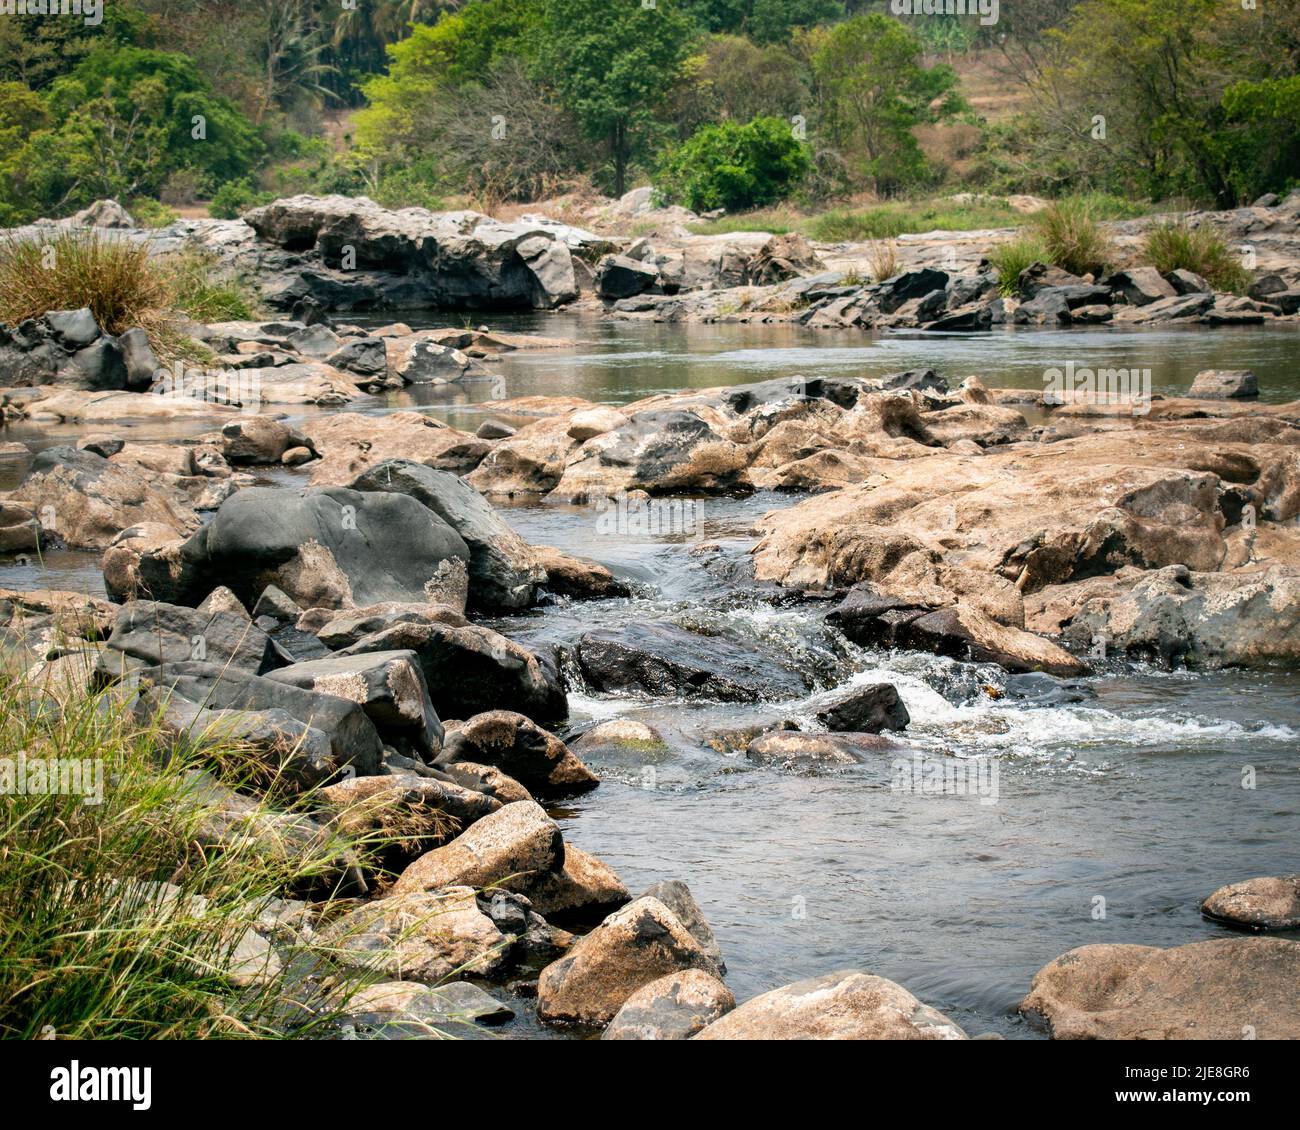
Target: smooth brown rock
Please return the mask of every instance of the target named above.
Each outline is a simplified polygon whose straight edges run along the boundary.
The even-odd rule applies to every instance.
[[[690,969],[659,978],[633,993],[622,1006],[602,1035],[603,1040],[687,1040],[735,1007],[734,994],[720,981],[699,969]]]
[[[848,970],[813,978],[779,988],[748,1000],[694,1036],[698,1040],[960,1040],[968,1038],[958,1025],[893,982],[863,972]]]
[[[1201,905],[1202,914],[1215,921],[1239,928],[1258,931],[1300,929],[1300,874],[1281,877],[1259,877],[1228,885],[1213,892]]]
[[[1097,944],[1073,949],[1039,971],[1019,1011],[1045,1023],[1054,1039],[1196,1040],[1300,1039],[1300,943],[1281,939],[1233,938],[1197,942],[1169,949],[1137,945]]]

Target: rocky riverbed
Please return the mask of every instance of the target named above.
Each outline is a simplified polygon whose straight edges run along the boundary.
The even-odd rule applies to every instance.
[[[83,312],[48,315],[5,343],[6,354],[53,376],[0,393],[12,435],[71,429],[67,444],[6,442],[12,487],[0,500],[0,550],[27,575],[64,553],[97,560],[104,596],[32,586],[0,592],[10,659],[53,700],[111,686],[188,739],[217,723],[255,749],[293,750],[290,778],[313,793],[320,827],[370,820],[376,795],[408,832],[392,885],[376,885],[331,938],[385,978],[356,1007],[359,1027],[444,1022],[450,1012],[533,1031],[626,1038],[937,1038],[1028,1033],[1018,1014],[1058,1037],[1298,1036],[1293,847],[1297,810],[1293,675],[1300,644],[1300,403],[1259,400],[1245,373],[1205,375],[1190,396],[1050,395],[917,369],[875,376],[809,375],[660,393],[616,405],[573,396],[503,396],[508,360],[564,350],[565,339],[484,330],[336,324],[305,303],[301,320],[196,327],[221,364],[207,375],[145,385],[133,343],[106,337]],[[1023,908],[997,928],[1035,917],[1034,866],[1052,874],[1082,925],[978,1005],[951,974],[900,962],[888,918],[919,925],[905,907],[964,875],[987,901],[1009,885]],[[1155,894],[1127,872],[1068,878],[1100,811],[1140,822],[1144,796],[1163,816],[1147,840],[1160,886],[1179,891],[1156,946],[1124,936]],[[392,390],[489,389],[473,430],[418,411],[373,412],[374,399]],[[1175,796],[1213,797],[1248,756],[1265,781],[1266,815],[1207,799],[1179,809]],[[1101,791],[1104,805],[1077,821],[1048,805],[1074,838],[1048,844],[1032,798]],[[913,836],[924,852],[832,884],[864,840],[887,854]],[[789,934],[811,919],[893,939],[870,960],[835,933]],[[1198,686],[1257,697],[1237,718],[1197,714]],[[1149,750],[1186,757],[1181,778],[1115,752],[1142,731]],[[976,937],[983,911],[945,898],[937,932]],[[216,825],[234,827],[246,797],[214,787]],[[858,823],[833,832],[819,794]],[[1273,938],[1197,932],[1205,919]],[[1219,853],[1187,877],[1175,859]],[[1101,943],[1077,945],[1095,921],[1109,922]],[[1009,795],[1019,830],[998,828]],[[1171,705],[1133,713],[1143,694]]]
[[[1173,391],[1127,367],[1032,389],[916,368],[864,377],[817,359],[808,373],[605,400],[541,387],[512,396],[520,359],[574,354],[569,334],[380,323],[362,311],[435,302],[488,309],[589,309],[614,320],[977,331],[997,326],[1265,325],[1294,321],[1297,196],[1198,220],[1259,247],[1261,268],[1249,298],[1216,295],[1199,279],[1134,268],[1097,281],[1033,267],[1008,301],[980,260],[1001,232],[910,239],[897,277],[863,286],[850,247],[809,246],[796,237],[692,237],[675,221],[655,239],[610,237],[532,216],[507,224],[474,214],[395,213],[341,198],[283,200],[233,222],[188,222],[147,234],[107,206],[82,220],[164,251],[197,245],[248,274],[283,320],[191,326],[204,366],[162,367],[142,331],[106,335],[84,309],[0,329],[0,410],[12,436],[1,449],[0,550],[15,577],[38,578],[58,561],[94,562],[94,583],[0,591],[8,664],[53,704],[105,687],[188,744],[215,732],[279,759],[313,815],[260,821],[257,834],[306,847],[329,828],[402,830],[384,878],[338,875],[360,902],[346,919],[317,923],[311,901],[287,904],[243,956],[259,977],[284,975],[277,949],[320,942],[376,983],[356,996],[348,1029],[415,1035],[469,1024],[610,1038],[954,1038],[1044,1030],[1058,1038],[1297,1036],[1294,857],[1270,845],[1295,841],[1294,672],[1300,642],[1300,408],[1245,368],[1209,368]],[[1186,782],[1129,751],[1188,754],[1197,790],[1263,770],[1274,815],[1192,808],[1218,857],[1176,905],[1220,933],[1174,927],[1077,947],[1070,916],[1105,923],[1108,894],[1127,921],[1153,894],[1126,862],[1080,887],[1059,860],[1080,848],[1037,833],[1025,799],[1103,786],[1105,811],[1136,820],[1144,801],[1170,813],[1148,845],[1166,885],[1175,860],[1206,845],[1169,827]],[[1008,884],[1030,906],[1034,884],[1002,862],[1028,851],[1067,899],[974,990],[953,952],[900,961],[876,906],[901,899],[947,910],[935,935],[960,950],[972,933],[943,889],[953,876],[918,856],[947,844],[934,804],[966,835],[977,900]],[[250,798],[211,781],[211,844],[246,830]],[[913,844],[884,871],[841,875],[863,847],[889,856],[899,835]],[[827,832],[822,796],[886,837]],[[1009,794],[1021,827],[1020,847],[988,823]],[[1265,876],[1228,838],[1259,844],[1280,873]],[[410,409],[455,401],[481,405],[471,419]],[[1235,688],[1260,697],[1253,712],[1227,707]],[[880,935],[869,962],[851,937]],[[737,849],[761,827],[773,846]],[[1220,706],[1194,712],[1198,685]]]

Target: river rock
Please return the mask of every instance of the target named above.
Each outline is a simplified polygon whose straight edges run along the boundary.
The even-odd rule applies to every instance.
[[[1234,938],[1197,942],[1169,949],[1123,944],[1098,944],[1079,947],[1054,960],[1035,975],[1030,993],[1020,1005],[1020,1012],[1047,1025],[1053,1039],[1193,1040],[1300,1039],[1300,943],[1278,939]]]
[[[449,842],[462,829],[498,810],[502,803],[483,793],[450,782],[409,773],[394,773],[380,776],[350,777],[320,789],[316,797],[344,833],[359,836],[378,834],[399,839],[402,856],[415,856]]]
[[[1192,667],[1256,666],[1293,661],[1300,653],[1300,568],[1279,566],[1245,573],[1198,573],[1181,566],[1173,566],[1108,586],[1079,584],[1062,626],[1066,639],[1083,648],[1104,640],[1108,653],[1126,654],[1172,665],[1184,664]]]
[[[1197,374],[1188,393],[1190,398],[1215,399],[1248,399],[1257,398],[1259,394],[1258,380],[1251,370],[1205,370]]]
[[[493,448],[490,443],[446,425],[430,416],[413,412],[400,412],[378,416],[344,413],[312,419],[305,424],[304,430],[323,457],[313,469],[311,481],[315,485],[347,485],[372,466],[393,459],[408,460],[441,470],[462,474],[473,470]]]
[[[754,997],[711,1024],[693,1038],[700,1040],[960,1040],[968,1038],[958,1025],[893,982],[861,971],[845,970],[801,981]]]
[[[386,602],[359,608],[339,610],[314,608],[300,616],[297,623],[298,628],[313,632],[330,650],[337,651],[350,647],[368,636],[405,623],[423,624],[440,623],[455,627],[465,627],[468,622],[460,611],[443,604],[421,603]]]
[[[726,973],[726,965],[719,945],[714,934],[701,909],[685,883],[678,880],[668,880],[655,883],[638,897],[657,899],[668,907],[714,962],[722,973]]]
[[[640,988],[626,1000],[602,1035],[603,1040],[687,1040],[735,1007],[735,997],[722,982],[700,969],[689,969],[662,977]]]
[[[597,265],[595,281],[596,292],[602,299],[617,300],[636,296],[656,284],[659,273],[657,267],[622,255],[607,255]]]
[[[608,1024],[633,993],[658,978],[688,969],[699,969],[716,978],[720,971],[675,915],[658,899],[642,897],[609,916],[597,928],[576,943],[566,955],[543,970],[538,983],[538,1017],[546,1021],[599,1025]]]
[[[809,771],[860,764],[875,754],[900,749],[897,743],[875,734],[841,733],[822,734],[775,730],[754,738],[745,749],[746,759],[757,764],[773,766],[788,770]]]
[[[344,1023],[381,1030],[387,1038],[417,1039],[422,1038],[455,1039],[466,1035],[466,1027],[476,1024],[495,1025],[513,1018],[514,1010],[477,986],[465,981],[455,981],[433,987],[410,981],[389,981],[348,992],[341,1003]]]
[[[235,465],[272,465],[280,462],[287,451],[301,447],[306,448],[314,454],[316,450],[311,440],[300,432],[270,416],[244,416],[225,425],[221,432],[222,453],[228,462]]]
[[[406,460],[390,460],[370,468],[350,484],[353,490],[368,492],[392,492],[416,499],[455,530],[469,547],[470,601],[485,608],[522,608],[532,604],[538,586],[545,582],[547,574],[533,551],[474,489],[456,475]]]
[[[566,849],[559,828],[535,802],[516,802],[503,807],[473,824],[450,843],[426,853],[404,870],[391,890],[393,896],[432,891],[453,886],[485,887],[497,884],[508,890],[521,890],[531,873],[547,873],[562,866]]]
[[[532,552],[546,575],[545,587],[552,594],[573,599],[604,599],[627,596],[631,593],[627,585],[616,579],[609,569],[595,561],[570,555],[550,546],[531,546]]]
[[[875,684],[859,688],[839,698],[817,713],[817,720],[831,731],[848,731],[877,734],[884,730],[903,731],[910,722],[910,715],[898,695],[896,688],[889,684]]]
[[[565,844],[563,865],[548,872],[537,871],[520,879],[518,887],[529,899],[539,914],[564,920],[589,920],[594,915],[605,913],[629,901],[630,894],[619,876],[603,861],[571,844]]]
[[[539,723],[562,720],[568,713],[567,700],[553,658],[533,652],[487,628],[476,625],[456,627],[440,623],[403,623],[367,636],[339,653],[345,655],[409,649],[418,655],[436,712],[444,718],[463,717],[499,708],[518,712]]]
[[[443,728],[433,708],[418,657],[412,651],[389,651],[350,656],[333,656],[286,666],[269,674],[274,680],[322,695],[332,695],[359,704],[384,739],[404,748],[408,745],[421,755],[432,758],[442,748]]]
[[[723,644],[667,623],[647,623],[587,633],[577,642],[577,658],[583,674],[594,690],[605,692],[638,692],[660,697],[702,698],[726,702],[754,702],[806,689],[798,676],[775,667],[770,659],[757,651],[746,655],[732,643]]]
[[[1133,306],[1146,306],[1167,298],[1173,297],[1179,293],[1154,267],[1139,267],[1116,273],[1107,280],[1110,287],[1119,298]]]
[[[239,492],[224,502],[211,523],[197,534],[188,554],[203,563],[204,570],[251,604],[268,584],[274,584],[303,607],[346,607],[390,601],[420,602],[433,599],[442,591],[459,589],[470,553],[464,542],[449,526],[417,501],[401,495],[365,493],[335,488],[282,489],[251,488]]]
[[[600,781],[562,741],[524,716],[510,711],[498,710],[476,715],[452,728],[446,735],[443,751],[434,764],[441,766],[459,761],[494,765],[522,783],[535,796],[553,796],[584,792],[596,787]]]
[[[323,931],[323,939],[339,961],[390,977],[436,984],[454,975],[491,975],[509,958],[509,940],[478,907],[472,887],[455,886],[435,892],[401,893],[363,904]]]
[[[284,665],[284,659],[266,634],[252,623],[247,616],[225,611],[207,612],[159,602],[132,601],[122,607],[107,643],[108,648],[137,660],[146,666],[193,661],[215,663],[254,675],[264,675]]]
[[[303,775],[308,785],[320,783],[350,764],[358,775],[373,775],[380,770],[383,746],[374,726],[359,704],[331,695],[317,694],[265,678],[209,663],[180,661],[142,671],[141,681],[174,693],[207,709],[247,711],[281,710],[301,722],[325,733],[329,738],[333,761],[327,765],[308,767],[311,771]]]
[[[1255,878],[1228,885],[1215,891],[1201,905],[1201,913],[1211,920],[1242,929],[1259,931],[1300,929],[1300,874],[1281,877],[1267,877]]]
[[[18,553],[37,549],[40,541],[41,526],[34,512],[26,507],[15,503],[0,501],[0,554]]]
[[[172,477],[152,474],[130,464],[116,464],[96,454],[66,446],[49,448],[36,455],[24,481],[6,497],[35,512],[45,533],[56,535],[71,548],[105,550],[123,530],[146,523],[172,528],[178,536],[195,530],[199,521],[188,495]]]

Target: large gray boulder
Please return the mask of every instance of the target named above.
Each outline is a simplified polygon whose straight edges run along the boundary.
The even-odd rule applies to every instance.
[[[195,562],[204,577],[228,586],[249,607],[271,583],[303,607],[339,608],[393,601],[417,603],[436,600],[463,587],[470,550],[455,531],[415,499],[395,494],[365,493],[330,487],[289,490],[253,487],[238,492],[223,503],[210,524],[198,532],[182,552],[185,559]]]
[[[412,497],[438,516],[463,539],[469,550],[469,594],[472,605],[488,608],[522,608],[533,604],[537,589],[548,577],[535,551],[517,535],[476,490],[457,475],[407,460],[390,460],[368,469],[351,483],[351,489],[363,492],[392,493]]]

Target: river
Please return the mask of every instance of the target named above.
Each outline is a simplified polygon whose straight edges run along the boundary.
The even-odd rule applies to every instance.
[[[720,652],[756,648],[805,681],[806,692],[759,708],[648,701],[591,694],[572,670],[570,734],[598,720],[631,714],[663,732],[668,753],[593,764],[605,779],[598,790],[552,810],[571,842],[612,864],[634,893],[660,878],[687,881],[719,938],[737,999],[804,977],[852,966],[891,978],[974,1033],[1037,1037],[1013,1011],[1039,968],[1073,946],[1101,942],[1172,946],[1224,933],[1198,916],[1198,901],[1225,882],[1297,870],[1300,841],[1300,672],[1185,673],[1119,663],[1044,700],[1004,673],[924,655],[865,651],[848,644],[811,609],[775,605],[736,580],[756,516],[797,499],[772,495],[702,501],[689,533],[640,537],[609,532],[588,509],[542,505],[508,507],[504,515],[525,539],[598,559],[635,586],[630,600],[553,605],[491,623],[523,643],[569,645],[587,630],[664,619],[702,630]],[[498,365],[502,379],[439,400],[427,389],[368,400],[352,409],[379,412],[418,405],[459,426],[477,427],[497,395],[569,395],[622,404],[654,393],[797,374],[873,376],[909,368],[936,368],[954,383],[974,372],[990,386],[1042,387],[1044,369],[1065,364],[1150,368],[1155,393],[1182,394],[1201,368],[1252,368],[1268,402],[1300,398],[1297,329],[1009,332],[948,337],[815,332],[784,326],[662,326],[537,315],[491,319],[491,326],[578,339],[577,348],[514,354]],[[708,744],[717,731],[786,720],[807,724],[832,685],[894,682],[913,719],[901,751],[850,770],[803,774],[749,764],[742,753]],[[995,787],[980,795],[929,795],[890,787],[913,755],[996,761]],[[0,562],[0,585],[102,591],[95,555],[55,552],[39,567]],[[85,430],[12,427],[0,436],[37,445],[68,441]],[[139,440],[177,433],[144,425],[122,433]],[[287,486],[305,475],[285,470],[268,477]],[[10,486],[18,469],[0,467],[0,486]]]

